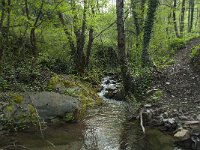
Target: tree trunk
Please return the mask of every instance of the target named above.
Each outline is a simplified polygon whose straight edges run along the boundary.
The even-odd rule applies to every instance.
[[[32,51],[32,55],[35,56],[37,55],[38,49],[37,51],[36,40],[35,28],[36,29],[34,26],[31,30],[30,35],[30,40]]]
[[[26,15],[28,20],[30,20],[29,11],[28,0],[25,0],[25,9]]]
[[[4,33],[3,26],[5,18],[5,9],[6,5],[5,0],[2,0],[1,2],[2,8],[1,12],[0,27],[0,76],[2,72],[3,57],[4,49],[4,44],[3,39],[4,41],[3,37]]]
[[[77,40],[77,52],[76,67],[79,74],[83,74],[85,69],[85,57],[84,52],[85,38],[86,24],[86,20],[87,4],[88,6],[87,0],[84,0],[84,8],[83,12],[82,25],[80,35],[80,37],[77,36],[76,38],[80,40]]]
[[[2,34],[2,30],[5,17],[5,9],[6,3],[5,5],[5,0],[3,0],[1,1],[2,7],[1,13],[0,26],[0,31]]]
[[[191,32],[193,27],[194,13],[194,8],[195,4],[194,6],[194,0],[190,0],[190,4],[188,5],[190,5],[189,9],[188,20],[188,32]]]
[[[139,40],[140,30],[139,17],[136,11],[135,11],[137,3],[138,5],[138,1],[136,2],[133,0],[131,0],[132,12],[133,19],[134,21],[135,28],[136,42],[136,48],[140,47],[139,46],[139,42],[140,44]]]
[[[10,23],[11,9],[11,0],[8,0],[7,5],[7,20],[5,34],[5,38],[7,42],[6,43],[8,42],[8,38],[10,27]]]
[[[89,39],[86,53],[86,60],[85,65],[87,69],[89,68],[89,64],[91,52],[93,41],[94,40],[93,35],[93,33],[94,31],[92,27],[89,31]]]
[[[62,25],[64,29],[65,35],[66,35],[70,46],[71,52],[71,56],[73,60],[74,64],[75,63],[75,59],[73,58],[77,57],[75,55],[76,51],[76,47],[75,46],[74,41],[71,34],[66,27],[65,21],[64,17],[62,13],[58,13],[58,16]]]
[[[124,19],[124,0],[116,0],[116,5],[117,23],[118,40],[119,58],[121,70],[121,74],[123,82],[124,87],[126,94],[130,92],[133,92],[133,81],[132,79],[130,70],[126,53],[125,40],[125,36]]]
[[[144,28],[143,44],[142,51],[142,57],[141,55],[142,61],[142,65],[145,66],[151,66],[153,65],[151,60],[149,54],[148,50],[151,37],[151,34],[153,29],[154,21],[156,10],[158,6],[159,0],[149,0],[148,9],[147,15]]]
[[[36,37],[36,33],[35,32],[38,26],[38,24],[40,17],[41,17],[44,4],[44,1],[42,0],[42,4],[41,2],[40,8],[34,23],[30,32],[30,41],[32,49],[32,53],[34,57],[35,56],[36,57],[38,53],[37,42]]]
[[[87,48],[86,55],[85,66],[87,70],[89,67],[90,58],[92,46],[94,39],[93,35],[94,31],[93,27],[94,26],[90,27],[89,34],[89,38]],[[96,15],[95,14],[94,6],[91,6],[91,9],[92,15]]]
[[[183,37],[184,27],[185,11],[185,0],[182,0],[182,5],[181,12],[180,25],[180,37]]]
[[[176,17],[176,10],[177,4],[177,0],[174,0],[173,4],[174,3],[173,10],[172,14],[173,12],[173,21],[175,33],[177,38],[181,37],[180,36],[178,30],[177,22]]]

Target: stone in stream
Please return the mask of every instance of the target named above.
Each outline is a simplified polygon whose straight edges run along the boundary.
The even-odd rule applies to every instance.
[[[33,103],[37,110],[40,117],[45,120],[52,119],[56,117],[64,117],[68,114],[71,114],[73,118],[75,114],[79,108],[79,102],[76,98],[66,95],[53,92],[34,92],[29,93],[26,93],[25,96],[25,101],[27,101],[29,103]]]
[[[179,141],[182,141],[190,139],[190,134],[189,130],[184,129],[180,129],[179,131],[175,133],[174,137]]]

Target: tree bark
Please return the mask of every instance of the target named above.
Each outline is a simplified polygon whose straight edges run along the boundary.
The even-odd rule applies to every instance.
[[[173,8],[173,13],[172,11],[173,15],[173,21],[175,33],[177,38],[181,37],[180,36],[178,30],[177,22],[176,17],[176,10],[175,12],[177,5],[177,0],[174,0],[173,3],[174,3]]]
[[[125,35],[124,18],[124,0],[116,0],[116,5],[117,23],[118,40],[119,58],[121,70],[121,74],[123,82],[124,87],[126,94],[130,92],[132,92],[134,86],[133,87],[133,82],[131,74],[127,57],[126,52],[125,39]]]
[[[35,32],[37,28],[39,25],[38,24],[40,23],[38,23],[42,14],[42,12],[44,4],[44,0],[42,0],[42,2],[40,6],[40,9],[37,15],[34,23],[30,32],[30,41],[32,48],[32,52],[33,56],[36,56],[38,53],[37,42],[36,37],[36,33]]]
[[[85,56],[84,52],[85,38],[86,24],[86,20],[87,4],[88,6],[87,0],[84,0],[84,8],[83,12],[82,25],[80,35],[80,37],[77,36],[76,38],[79,39],[77,43],[77,57],[76,62],[77,60],[76,67],[79,74],[83,74],[85,69],[84,66],[85,68]]]
[[[191,32],[193,27],[194,15],[194,7],[195,5],[194,0],[190,0],[189,4],[189,8],[188,19],[188,32]]]
[[[6,5],[5,0],[3,0],[1,1],[2,7],[1,13],[0,26],[0,31],[2,34],[3,31],[2,30],[5,17],[5,7]]]
[[[149,0],[147,16],[145,22],[144,28],[143,45],[142,50],[142,54],[141,59],[142,57],[142,65],[145,66],[151,66],[153,65],[151,60],[149,54],[148,50],[150,41],[153,28],[155,15],[157,7],[158,7],[159,1],[160,0]]]
[[[89,38],[87,48],[86,55],[85,66],[87,70],[89,67],[90,58],[92,46],[94,39],[93,35],[94,31],[93,26],[92,26],[89,31]],[[91,9],[92,15],[96,15],[95,14],[94,6],[91,6]]]
[[[7,42],[6,43],[8,42],[8,38],[10,27],[10,23],[11,9],[11,0],[8,0],[7,3],[7,16],[6,29],[4,35],[5,38]]]
[[[135,29],[136,43],[136,48],[140,47],[139,46],[139,42],[140,44],[139,40],[140,30],[141,32],[139,21],[139,17],[136,11],[135,12],[136,6],[134,5],[137,5],[138,1],[136,2],[133,0],[131,0],[132,12],[133,19],[134,21]]]
[[[75,59],[76,55],[75,57],[76,49],[74,42],[74,41],[71,34],[66,27],[65,20],[63,15],[61,12],[59,14],[58,12],[58,16],[62,25],[64,29],[64,31],[69,43],[71,51],[71,56],[73,60],[74,64],[75,62],[74,57]]]
[[[180,25],[180,37],[183,37],[184,27],[185,11],[185,0],[182,0],[182,5],[181,12]]]

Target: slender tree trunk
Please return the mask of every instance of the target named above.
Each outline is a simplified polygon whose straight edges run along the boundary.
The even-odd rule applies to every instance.
[[[80,39],[79,41],[78,39],[77,48],[77,60],[76,67],[79,74],[83,74],[85,69],[85,56],[84,52],[85,38],[86,24],[86,20],[87,4],[88,6],[87,0],[84,0],[84,6],[83,15],[82,22],[82,26],[80,34],[80,37],[76,37]]]
[[[39,25],[38,24],[39,21],[42,14],[42,12],[44,4],[44,0],[42,0],[42,3],[41,3],[39,11],[37,15],[34,23],[30,32],[30,41],[32,48],[32,52],[33,56],[36,56],[38,53],[37,42],[36,37],[36,33],[35,32]]]
[[[173,8],[174,6],[173,10],[172,15],[173,13],[173,21],[175,33],[177,38],[181,37],[180,36],[178,30],[177,22],[176,15],[176,14],[177,0],[175,0],[173,1],[174,5]]]
[[[25,0],[25,9],[26,15],[28,20],[30,20],[29,10],[28,1],[29,0]]]
[[[89,32],[89,38],[87,47],[86,56],[85,66],[88,70],[89,66],[90,58],[92,46],[94,40],[94,36],[93,35],[94,31],[93,26],[91,26]],[[91,12],[94,17],[95,14],[94,6],[92,6],[91,4]]]
[[[5,7],[6,5],[5,0],[1,0],[2,9],[1,12],[0,27],[0,32],[2,32],[3,25],[5,17]]]
[[[148,50],[150,41],[153,28],[155,15],[157,7],[158,7],[159,0],[149,0],[148,9],[147,15],[144,28],[143,45],[142,50],[142,54],[141,59],[142,57],[142,62],[143,66],[149,66],[153,65],[151,60],[149,54]]]
[[[8,42],[8,38],[10,27],[10,23],[11,9],[11,0],[8,0],[7,3],[7,20],[5,34],[5,38],[7,42],[6,43]]]
[[[86,68],[89,68],[89,64],[91,52],[93,41],[94,40],[93,35],[94,30],[92,27],[89,31],[89,39],[86,53],[86,60],[85,64]]]
[[[144,17],[145,5],[147,1],[148,0],[141,0],[141,14],[140,21],[139,22],[141,27],[140,27],[142,31],[144,24]]]
[[[5,9],[6,5],[5,0],[1,0],[2,9],[1,12],[0,27],[0,76],[2,72],[3,56],[4,50],[4,46],[5,48],[3,36],[4,35],[4,31],[3,26],[5,18]]]
[[[187,21],[189,21],[188,32],[191,32],[193,27],[194,15],[194,7],[195,5],[194,0],[190,0],[190,12],[189,10],[190,14],[189,12],[190,17],[188,18],[191,18]]]
[[[191,17],[191,1],[193,0],[189,0],[188,5],[188,33],[190,29]]]
[[[144,6],[146,2],[146,0],[138,0],[134,1],[136,0],[131,0],[132,14],[134,22],[135,27],[136,43],[136,48],[138,48],[140,43],[141,43],[140,34],[141,34],[144,22]],[[140,8],[140,12],[139,12],[135,10],[139,10]]]
[[[180,37],[183,37],[184,27],[185,11],[185,0],[182,0],[182,5],[181,12],[180,25]]]
[[[127,93],[132,92],[133,88],[132,79],[128,62],[127,55],[126,56],[125,35],[124,18],[124,0],[116,0],[116,5],[117,23],[118,41],[119,57],[121,69],[121,74],[125,91]]]
[[[69,43],[71,51],[71,56],[73,60],[74,64],[75,63],[75,59],[73,58],[77,57],[75,55],[76,51],[76,47],[75,46],[74,41],[71,34],[66,27],[64,16],[62,13],[58,13],[58,16],[62,25],[64,29],[64,31]]]
[[[139,40],[140,30],[139,17],[136,11],[135,12],[136,6],[137,4],[138,6],[138,1],[131,0],[132,12],[132,14],[134,22],[135,28],[136,42],[136,48],[140,47],[139,46],[140,41]]]

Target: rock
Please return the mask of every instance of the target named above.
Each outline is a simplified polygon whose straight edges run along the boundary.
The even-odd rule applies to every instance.
[[[188,117],[183,115],[178,117],[180,118],[178,119],[184,120],[188,120]]]
[[[114,92],[112,91],[107,91],[104,93],[104,97],[109,98],[109,99],[113,98],[114,94]]]
[[[200,113],[197,117],[197,120],[200,121]]]
[[[184,123],[184,127],[189,128],[193,128],[191,129],[198,128],[200,125],[200,121],[185,121]]]
[[[143,119],[145,123],[151,122],[153,117],[153,114],[151,110],[148,109],[144,111],[142,115],[143,115]]]
[[[174,131],[177,127],[177,123],[175,119],[176,118],[170,118],[166,119],[163,119],[164,125],[166,129],[166,131]]]
[[[189,131],[185,129],[181,129],[180,131],[176,132],[174,136],[177,140],[182,141],[190,139],[190,135]]]
[[[53,92],[36,92],[34,93],[26,93],[25,96],[25,101],[27,101],[29,103],[33,103],[37,110],[40,117],[45,120],[50,119],[57,117],[64,117],[69,113],[73,113],[75,114],[79,108],[79,102],[76,98],[66,95]]]
[[[167,119],[163,119],[163,121],[168,123],[173,124],[175,123],[175,119],[173,118],[169,118]]]
[[[151,104],[147,104],[143,106],[146,108],[151,108],[153,106]]]
[[[110,80],[107,80],[103,83],[107,84],[110,84]]]
[[[113,91],[117,89],[117,88],[115,84],[109,84],[109,85],[105,87],[105,90],[109,91]]]
[[[164,84],[169,85],[170,85],[170,82],[167,82]]]

